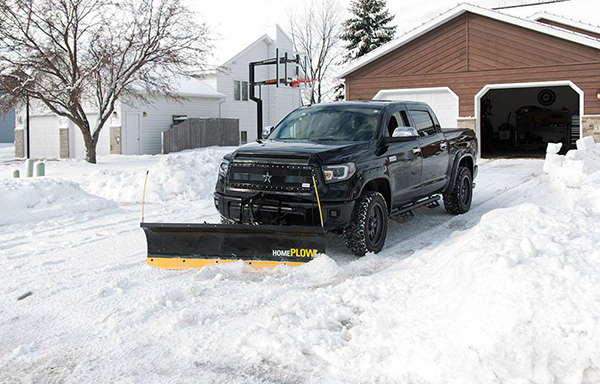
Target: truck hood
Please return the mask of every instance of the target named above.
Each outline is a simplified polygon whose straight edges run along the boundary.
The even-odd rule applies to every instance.
[[[233,153],[233,158],[277,158],[283,160],[287,159],[292,160],[306,159],[309,163],[328,164],[333,164],[353,161],[354,157],[371,147],[369,142],[341,142],[286,140],[261,140],[261,142],[255,142],[247,144],[241,147]]]

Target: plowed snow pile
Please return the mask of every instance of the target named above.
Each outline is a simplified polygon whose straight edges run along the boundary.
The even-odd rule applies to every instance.
[[[232,148],[213,147],[205,149],[175,153],[164,156],[158,163],[150,169],[147,188],[146,203],[161,203],[175,200],[184,201],[197,201],[210,196],[214,190],[214,185],[220,160],[226,153],[231,152]],[[81,184],[86,191],[121,203],[141,203],[145,175],[145,172],[104,170],[90,174],[82,179]]]
[[[77,183],[58,179],[41,178],[39,179],[0,179],[0,225],[20,223],[24,222],[49,219],[60,216],[76,216],[83,213],[99,211],[110,208],[118,208],[116,203],[85,192]]]

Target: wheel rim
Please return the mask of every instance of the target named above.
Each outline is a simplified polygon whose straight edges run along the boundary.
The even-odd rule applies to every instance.
[[[470,202],[471,196],[471,185],[469,177],[465,176],[462,181],[461,183],[460,192],[460,199],[463,206],[467,206]]]
[[[384,214],[383,209],[380,204],[374,204],[370,210],[367,224],[367,235],[370,245],[377,245],[381,240],[383,236],[384,218]]]

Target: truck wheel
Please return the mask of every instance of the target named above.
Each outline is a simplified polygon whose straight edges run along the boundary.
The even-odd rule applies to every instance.
[[[386,202],[384,198],[379,192],[368,191],[363,193],[355,205],[351,218],[350,224],[345,228],[343,233],[346,245],[350,252],[358,256],[363,256],[368,252],[378,253],[384,246],[387,230],[388,214]]]
[[[443,194],[444,205],[447,212],[458,215],[468,212],[470,208],[472,200],[472,193],[473,185],[471,171],[466,167],[460,166],[458,170],[457,176],[451,189],[449,192]]]

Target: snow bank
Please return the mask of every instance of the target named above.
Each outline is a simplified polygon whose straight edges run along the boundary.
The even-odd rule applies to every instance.
[[[165,155],[156,165],[149,169],[146,202],[151,203],[160,203],[175,200],[194,200],[212,197],[220,161],[224,155],[232,150],[232,148],[210,147],[210,148]],[[102,170],[89,175],[81,179],[81,186],[88,192],[122,203],[141,203],[145,174],[145,171],[130,171]]]
[[[90,194],[82,190],[78,183],[57,179],[41,178],[33,179],[0,179],[0,225],[12,224],[30,221],[48,219],[56,217],[65,217],[117,207],[114,202]]]
[[[569,193],[571,198],[567,200],[573,204],[593,209],[596,213],[600,213],[600,143],[595,143],[593,137],[585,137],[577,141],[577,149],[568,151],[565,155],[558,155],[556,149],[549,144],[543,171],[550,177],[553,186],[564,193]]]

